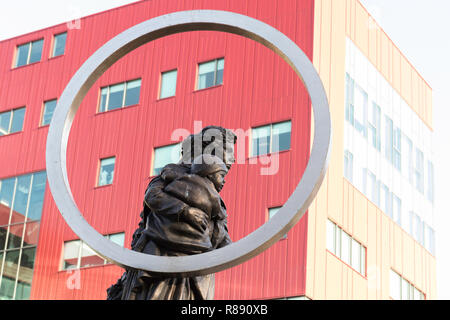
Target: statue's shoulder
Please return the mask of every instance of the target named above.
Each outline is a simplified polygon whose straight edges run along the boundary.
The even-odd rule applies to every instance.
[[[189,173],[190,169],[188,166],[181,164],[167,164],[162,170],[160,176],[161,179],[168,183]]]

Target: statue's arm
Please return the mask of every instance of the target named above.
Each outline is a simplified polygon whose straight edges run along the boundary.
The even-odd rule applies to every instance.
[[[165,192],[164,193],[165,181],[161,177],[157,177],[150,183],[147,189],[144,200],[146,206],[153,211],[158,214],[173,215],[178,215],[184,212],[188,207],[188,205],[182,201]]]

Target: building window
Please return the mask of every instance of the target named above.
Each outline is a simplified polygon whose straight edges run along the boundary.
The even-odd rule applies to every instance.
[[[414,212],[410,212],[410,228],[409,232],[410,234],[419,244],[424,245],[424,240],[425,224],[423,220],[415,213]]]
[[[291,121],[287,121],[279,123],[268,125],[263,126],[252,129],[252,156],[257,156],[289,150],[291,145]]]
[[[353,182],[353,154],[347,150],[345,150],[344,153],[344,177],[348,179],[351,182]]]
[[[346,73],[346,105],[345,116],[347,121],[351,123],[354,128],[365,137],[367,137],[367,117],[368,99],[368,95],[363,88],[356,84],[354,80]]]
[[[110,185],[113,183],[115,164],[116,159],[115,157],[111,157],[109,158],[101,159],[100,162],[100,167],[98,181],[98,186],[101,186]]]
[[[396,272],[391,269],[390,272],[390,297],[395,300],[425,300],[424,294],[416,288],[408,281],[402,277]]]
[[[32,280],[36,248],[38,243],[40,222],[43,206],[46,183],[46,172],[39,172],[37,173],[0,180],[0,300],[9,299],[23,300],[29,299]]]
[[[64,242],[63,257],[62,266],[62,270],[68,270],[77,269],[96,266],[102,266],[109,263],[108,261],[97,255],[87,244],[80,240],[76,240],[72,241]],[[115,234],[106,235],[105,237],[118,245],[123,247],[124,245],[125,233],[117,233]]]
[[[369,141],[371,141],[372,146],[379,151],[381,150],[381,135],[380,131],[381,127],[381,109],[377,104],[373,103],[372,104],[372,112],[368,122],[369,132]]]
[[[24,44],[17,47],[16,58],[14,66],[19,67],[41,61],[44,39],[39,40],[35,41]]]
[[[272,208],[269,208],[268,211],[268,218],[269,220],[276,215],[281,208],[282,207],[276,207]],[[287,234],[286,234],[281,238],[282,240],[287,239]]]
[[[380,185],[378,180],[374,173],[367,169],[364,169],[364,173],[365,173],[363,177],[364,181],[363,180],[364,186],[364,193],[369,199],[370,200],[378,206],[379,206],[380,194]]]
[[[198,67],[198,79],[197,88],[198,90],[207,88],[219,85],[223,83],[224,62],[224,58],[223,58],[199,64]]]
[[[152,175],[153,176],[159,175],[164,167],[169,164],[176,163],[180,162],[181,156],[181,143],[160,147],[154,149],[154,157]]]
[[[396,126],[393,132],[393,152],[392,150],[393,157],[392,161],[394,166],[397,170],[401,172],[402,157],[401,156],[401,143],[402,135],[401,130],[397,127]]]
[[[173,70],[171,71],[165,72],[161,74],[161,83],[160,94],[159,98],[161,99],[175,96],[176,92],[177,78],[177,70]]]
[[[122,108],[138,104],[140,99],[141,79],[137,79],[139,80],[135,80],[114,85],[102,88],[101,91],[100,105],[99,112],[104,112]]]
[[[424,239],[425,241],[425,248],[433,255],[435,255],[435,232],[430,226],[426,225],[425,230],[425,235]]]
[[[53,100],[52,100],[44,102],[44,109],[42,117],[41,126],[49,125],[51,121],[53,114],[57,104],[57,100],[55,99]]]
[[[54,36],[53,48],[52,57],[56,57],[62,55],[64,55],[65,51],[67,37],[67,33],[66,32]]]
[[[405,171],[406,170],[405,174],[409,182],[412,184],[414,183],[414,165],[413,144],[411,139],[405,135],[403,137],[404,147],[405,157],[403,157],[404,165],[403,167]]]
[[[415,179],[415,184],[416,188],[419,192],[424,193],[424,155],[422,151],[416,148],[416,158],[414,171]]]
[[[351,266],[355,270],[364,276],[365,276],[366,272],[366,248],[362,244],[352,237],[333,222],[327,219],[326,234],[326,239],[327,249],[347,264]]]
[[[402,226],[402,202],[400,198],[394,194],[392,194],[392,219],[400,226]]]
[[[0,136],[6,135],[22,131],[23,130],[23,126],[25,114],[25,107],[1,113],[0,114]]]

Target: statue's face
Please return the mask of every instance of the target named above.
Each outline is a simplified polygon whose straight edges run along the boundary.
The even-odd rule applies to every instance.
[[[219,171],[215,173],[210,175],[209,178],[214,185],[217,191],[220,192],[223,188],[226,181],[225,182],[225,177],[227,173],[228,172],[223,171]]]

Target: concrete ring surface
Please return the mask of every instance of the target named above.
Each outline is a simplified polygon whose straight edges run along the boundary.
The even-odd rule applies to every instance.
[[[327,171],[331,145],[331,122],[327,97],[321,80],[312,63],[300,48],[286,36],[271,26],[255,19],[239,14],[225,11],[209,10],[193,10],[176,12],[154,18],[134,26],[115,37],[100,48],[83,64],[70,81],[59,100],[50,125],[46,148],[46,162],[49,185],[55,202],[65,220],[72,230],[97,253],[108,260],[124,268],[144,270],[155,276],[172,276],[183,277],[204,275],[222,271],[242,263],[258,255],[282,238],[302,217],[318,192]],[[93,85],[105,71],[121,58],[135,49],[151,41],[173,34],[200,30],[218,31],[236,34],[257,41],[272,50],[284,59],[304,82],[311,99],[314,117],[314,140],[307,166],[298,186],[275,217],[253,232],[240,240],[226,247],[202,254],[178,257],[164,257],[145,254],[126,249],[110,241],[97,232],[84,218],[73,198],[67,175],[66,157],[69,134],[76,113],[83,99]]]

